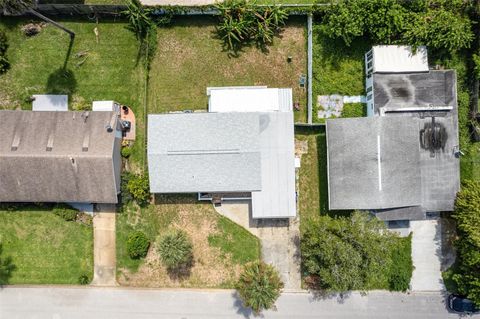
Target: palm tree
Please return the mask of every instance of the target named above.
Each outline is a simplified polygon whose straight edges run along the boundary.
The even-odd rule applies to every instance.
[[[0,0],[0,7],[3,11],[4,14],[9,13],[9,14],[18,15],[26,13],[29,13],[55,26],[68,33],[73,41],[75,33],[58,23],[52,20],[33,9],[36,7],[37,1],[35,0]]]

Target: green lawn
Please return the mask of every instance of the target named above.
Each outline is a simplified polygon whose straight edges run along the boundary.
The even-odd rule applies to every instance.
[[[3,247],[3,257],[11,256],[15,269],[8,283],[13,284],[78,284],[79,276],[86,274],[91,280],[93,275],[93,236],[92,227],[75,222],[67,222],[49,211],[33,207],[21,212],[0,211],[0,241]]]
[[[301,74],[306,74],[306,62],[305,23],[304,19],[293,19],[288,23],[280,38],[276,38],[268,53],[264,53],[253,47],[245,48],[236,58],[223,50],[222,42],[215,33],[216,19],[207,17],[176,18],[172,27],[158,29],[158,47],[156,56],[152,63],[151,78],[149,88],[149,113],[191,109],[207,109],[206,87],[211,86],[263,85],[271,87],[291,87],[294,91],[294,100],[300,102],[302,111],[296,112],[295,117],[296,121],[306,121],[306,90],[299,87],[299,78]],[[287,56],[292,56],[292,63],[287,62]]]
[[[210,235],[209,234],[208,241],[211,246],[220,248],[224,254],[231,255],[232,261],[238,264],[242,264],[259,259],[260,253],[260,245],[258,239],[253,236],[245,229],[239,226],[227,218],[219,216],[217,223],[217,228],[218,232]]]
[[[305,221],[321,214],[326,214],[328,211],[328,192],[326,136],[324,128],[306,128],[298,129],[297,127],[295,137],[297,140],[307,142],[308,148],[308,153],[301,155],[301,166],[299,174],[299,213],[301,221]],[[299,226],[303,229],[301,222]]]
[[[369,50],[371,46],[367,40],[356,40],[348,47],[344,45],[342,41],[338,40],[333,40],[324,35],[320,30],[320,26],[318,22],[314,24],[313,43],[313,83],[312,81],[314,102],[313,109],[313,116],[314,122],[319,122],[324,121],[316,116],[317,112],[316,97],[320,95],[340,94],[341,95],[364,95],[365,86],[364,83],[364,54]]]

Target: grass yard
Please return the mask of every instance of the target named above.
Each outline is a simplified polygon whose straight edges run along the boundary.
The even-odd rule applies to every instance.
[[[372,47],[367,40],[358,40],[353,42],[350,47],[346,47],[341,40],[333,40],[324,35],[320,30],[319,24],[315,24],[313,32],[313,83],[312,81],[314,102],[313,109],[313,118],[314,122],[320,122],[325,121],[316,116],[318,108],[316,104],[316,99],[318,95],[328,95],[332,94],[349,95],[353,96],[358,95],[364,95],[365,86],[364,81],[364,54]]]
[[[11,256],[12,261],[16,268],[8,282],[10,284],[78,284],[80,275],[86,274],[91,280],[93,275],[93,228],[76,222],[68,222],[48,211],[37,207],[33,207],[21,212],[0,211],[0,241],[3,247],[2,257]]]
[[[7,52],[12,68],[0,78],[0,109],[32,109],[29,97],[33,94],[69,94],[69,109],[79,109],[90,108],[93,100],[113,100],[129,105],[134,109],[137,119],[137,142],[131,158],[136,162],[141,162],[143,154],[143,120],[144,74],[142,67],[137,64],[137,42],[134,35],[126,28],[126,24],[107,21],[96,24],[87,19],[81,20],[65,20],[59,21],[77,34],[65,70],[63,69],[71,39],[66,33],[47,24],[37,36],[27,37],[21,32],[21,26],[33,20],[23,19],[1,18],[0,27],[6,30],[10,45]],[[97,26],[99,33],[98,44],[93,30]]]
[[[292,87],[294,91],[294,101],[299,101],[302,111],[294,113],[296,121],[306,122],[306,90],[299,87],[299,78],[301,74],[306,74],[306,54],[305,23],[303,19],[292,19],[281,34],[280,38],[276,38],[268,53],[264,53],[253,47],[246,48],[238,57],[233,57],[223,50],[221,40],[217,38],[215,31],[216,19],[205,17],[176,18],[174,25],[168,28],[159,28],[158,33],[158,47],[156,56],[153,62],[150,74],[149,95],[149,112],[153,113],[177,110],[196,109],[207,110],[206,87],[212,86],[265,85],[272,87]],[[292,56],[292,63],[287,62],[287,56]]]
[[[300,219],[304,221],[319,215],[328,213],[328,192],[326,136],[324,128],[297,128],[295,136],[296,140],[296,150],[297,154],[301,154],[301,166],[299,174],[299,211]],[[301,232],[305,224],[301,222],[300,224]]]
[[[217,214],[210,202],[198,202],[196,194],[190,195],[160,195],[156,197],[155,204],[142,209],[129,205],[117,218],[117,258],[118,280],[122,285],[131,286],[162,287],[215,287],[232,288],[243,264],[260,258],[260,245],[258,239],[243,228]],[[182,229],[189,235],[192,240],[194,248],[194,263],[189,276],[179,277],[170,275],[161,263],[154,243],[157,238],[172,228]],[[144,232],[152,243],[146,258],[142,260],[133,260],[127,255],[125,242],[129,232],[134,230],[140,230]]]

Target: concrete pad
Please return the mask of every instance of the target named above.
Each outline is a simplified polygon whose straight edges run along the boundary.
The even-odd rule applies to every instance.
[[[442,255],[441,224],[440,218],[428,219],[430,220],[414,221],[410,221],[410,229],[412,232],[412,257],[414,268],[411,284],[411,291],[443,291],[445,289],[441,275]]]
[[[100,212],[96,213],[93,218],[94,236],[94,277],[91,284],[97,286],[116,286],[116,245],[115,222],[116,220],[115,205],[98,205]]]
[[[285,285],[285,289],[291,291],[301,290],[300,258],[300,235],[298,218],[292,219],[251,219],[251,203],[248,199],[238,201],[223,201],[221,207],[215,207],[217,212],[243,227],[261,240],[261,248],[262,260],[267,263],[272,264],[278,270]]]

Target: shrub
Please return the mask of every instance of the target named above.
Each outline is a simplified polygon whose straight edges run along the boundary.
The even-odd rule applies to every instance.
[[[77,217],[78,211],[66,205],[62,204],[57,204],[53,209],[53,213],[58,216],[62,218],[66,221],[75,221]]]
[[[236,288],[243,302],[245,307],[251,307],[254,312],[258,314],[263,310],[271,309],[280,295],[280,292],[284,285],[283,284],[278,273],[274,267],[261,261],[257,261],[246,264],[240,277],[236,285]]]
[[[242,45],[253,41],[260,48],[265,49],[266,45],[271,44],[274,36],[278,33],[288,17],[287,13],[284,9],[277,5],[257,6],[255,1],[237,0],[226,0],[215,5],[219,12],[220,18],[220,24],[216,30],[224,41],[226,47],[230,50],[236,50]]]
[[[136,231],[131,233],[130,233],[127,239],[127,243],[126,245],[129,256],[134,259],[144,258],[147,254],[150,243],[148,239],[144,233],[140,231]]]
[[[140,205],[144,205],[148,202],[150,198],[150,194],[149,185],[148,175],[130,175],[127,185],[127,189],[132,198]]]
[[[121,156],[125,158],[129,158],[132,152],[132,148],[127,146],[123,146],[125,147],[122,147],[121,152]]]
[[[90,279],[88,275],[87,274],[83,274],[79,277],[78,281],[80,285],[88,285],[90,283]]]
[[[185,267],[190,265],[193,258],[193,247],[192,243],[187,234],[183,231],[179,230],[175,230],[167,234],[160,238],[158,245],[158,251],[160,255],[162,261],[165,266],[170,270],[177,268]]]
[[[9,69],[10,65],[10,64],[6,56],[6,53],[9,45],[8,44],[8,40],[6,35],[4,31],[0,30],[0,74],[4,73]]]
[[[390,290],[395,291],[404,291],[408,290],[413,270],[413,265],[411,257],[411,235],[408,237],[399,239],[399,243],[392,249],[391,258],[392,262],[390,270],[389,281],[389,286]]]

